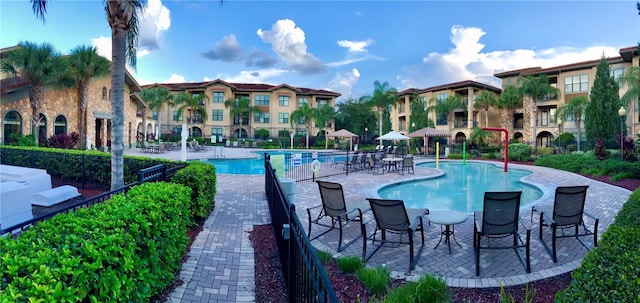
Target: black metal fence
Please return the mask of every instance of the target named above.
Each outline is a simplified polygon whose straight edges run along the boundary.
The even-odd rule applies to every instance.
[[[58,209],[46,213],[21,223],[6,227],[3,226],[0,230],[0,236],[7,234],[10,236],[16,235],[27,228],[33,226],[54,216],[61,213],[70,213],[82,208],[93,206],[95,204],[103,202],[119,194],[128,192],[131,187],[147,182],[162,181],[170,179],[166,174],[167,170],[164,165],[158,165],[141,170],[138,175],[140,179],[136,182],[130,184],[118,189],[101,194],[85,200],[76,201]]]
[[[289,203],[284,194],[275,170],[272,166],[269,155],[265,155],[265,191],[267,195],[271,221],[277,244],[283,273],[286,285],[289,302],[339,302],[335,292],[309,240],[295,211],[295,205]]]

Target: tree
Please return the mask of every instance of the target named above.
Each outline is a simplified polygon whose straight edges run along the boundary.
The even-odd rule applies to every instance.
[[[568,103],[560,106],[556,112],[556,117],[562,117],[562,119],[566,121],[566,115],[574,115],[575,119],[577,134],[577,150],[580,151],[581,131],[581,123],[582,117],[587,107],[588,101],[585,96],[577,96]]]
[[[109,61],[103,57],[97,54],[96,48],[82,45],[71,50],[70,56],[65,57],[69,64],[69,75],[73,82],[78,94],[78,110],[80,118],[78,127],[79,131],[79,144],[81,149],[86,149],[86,133],[87,123],[86,125],[87,115],[86,117],[88,102],[87,97],[90,82],[93,77],[101,78],[109,74]]]
[[[171,106],[173,105],[173,101],[174,95],[172,95],[168,89],[164,87],[155,87],[151,88],[142,90],[141,95],[142,99],[147,103],[150,110],[153,111],[159,111],[165,103]],[[156,117],[156,124],[158,128],[158,135],[161,136],[161,126],[160,117],[159,113]],[[143,115],[143,119],[144,117],[147,115]]]
[[[325,149],[328,149],[328,141],[326,137],[328,125],[330,121],[336,117],[336,113],[334,108],[329,105],[330,104],[325,103],[324,105],[319,108],[318,109],[316,118],[315,116],[316,124],[320,126],[325,133]]]
[[[524,96],[528,96],[531,100],[531,114],[533,118],[532,132],[533,152],[537,155],[537,126],[538,122],[537,103],[540,98],[545,98],[546,96],[559,93],[558,89],[550,85],[547,75],[542,74],[536,77],[530,75],[525,78],[522,87],[522,92]]]
[[[489,108],[494,106],[497,102],[497,98],[495,94],[491,92],[486,90],[482,90],[479,94],[475,101],[473,105],[475,109],[484,109],[485,111],[485,127],[488,126],[488,112]]]
[[[514,124],[513,122],[515,109],[522,106],[523,102],[523,94],[521,88],[513,85],[509,85],[503,89],[497,101],[495,106],[499,109],[503,111],[502,116],[508,118],[502,120],[501,123],[503,128],[507,129],[508,133],[513,135],[514,131]]]
[[[428,117],[427,108],[424,97],[419,96],[418,92],[416,92],[413,97],[411,101],[410,109],[411,113],[410,120],[410,130],[413,131],[426,127],[434,127],[434,122]]]
[[[618,93],[619,89],[617,81],[611,76],[609,63],[603,55],[596,68],[596,75],[592,86],[588,103],[585,112],[585,131],[587,139],[590,143],[595,144],[598,139],[602,139],[607,144],[618,142],[616,139],[620,132],[620,118],[618,114],[618,110],[621,105]]]
[[[186,92],[181,92],[174,97],[175,103],[178,107],[177,111],[182,114],[183,114],[185,110],[189,110],[188,128],[189,126],[189,136],[192,136],[192,130],[196,114],[200,115],[205,122],[207,119],[206,103],[209,99],[206,94],[190,94]]]
[[[312,107],[307,103],[302,103],[297,109],[291,112],[290,117],[290,123],[293,129],[296,123],[300,122],[304,123],[306,132],[306,148],[309,149],[309,135],[311,127],[311,122],[317,117],[318,113],[317,109]]]
[[[244,127],[244,121],[250,122],[250,113],[260,113],[261,111],[259,107],[251,105],[251,100],[247,97],[241,97],[234,99],[229,99],[225,100],[224,105],[226,108],[230,108],[230,113],[231,119],[235,120],[236,118],[240,120],[241,127]]]
[[[391,85],[387,82],[382,83],[376,80],[374,83],[374,92],[372,97],[368,99],[367,104],[371,107],[376,109],[379,115],[379,131],[382,135],[383,125],[383,114],[385,109],[391,106],[397,102],[398,98],[396,89],[390,86]]]
[[[628,87],[627,91],[621,98],[623,105],[628,106],[633,99],[636,98],[640,101],[640,67],[635,66],[630,68],[629,68],[623,77],[623,81]]]
[[[351,98],[337,104],[338,110],[336,114],[335,129],[345,129],[353,131],[368,128],[371,132],[371,138],[375,138],[375,129],[377,118],[377,114],[373,111],[368,103],[369,98],[367,96],[363,96],[356,100]]]
[[[452,129],[453,123],[454,110],[464,108],[464,103],[459,95],[455,95],[453,96],[449,96],[443,100],[439,100],[435,98],[431,98],[429,101],[430,106],[427,108],[427,112],[435,111],[436,115],[447,115],[447,124],[449,128],[450,133]]]
[[[7,53],[7,57],[2,59],[0,68],[4,74],[14,77],[19,77],[28,81],[31,87],[29,89],[29,100],[32,112],[31,120],[31,134],[34,135],[36,146],[38,142],[37,129],[41,118],[40,113],[44,101],[45,87],[49,85],[58,84],[60,80],[66,76],[67,66],[62,58],[50,43],[37,44],[32,42],[21,42],[18,48]]]

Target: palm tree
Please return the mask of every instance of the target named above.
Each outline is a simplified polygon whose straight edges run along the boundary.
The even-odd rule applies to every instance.
[[[142,99],[147,103],[150,110],[153,111],[159,111],[165,103],[171,106],[174,105],[172,101],[174,97],[167,88],[163,87],[155,87],[151,88],[142,90],[141,95]],[[161,129],[160,116],[158,113],[156,116],[156,124],[158,128],[158,135],[162,134],[161,133]],[[143,119],[144,117],[147,115],[143,115]]]
[[[232,119],[238,118],[240,122],[241,128],[244,128],[244,122],[246,118],[248,125],[250,122],[250,114],[255,113],[261,113],[260,108],[251,104],[251,100],[247,97],[241,97],[234,99],[229,99],[225,100],[224,105],[226,108],[230,108],[230,114]]]
[[[2,72],[12,77],[17,77],[27,80],[31,86],[29,90],[29,100],[32,112],[31,124],[31,134],[35,136],[36,144],[38,140],[37,130],[40,120],[40,113],[44,102],[45,86],[54,84],[58,84],[61,79],[66,76],[67,66],[62,58],[50,43],[37,44],[32,42],[21,42],[18,48],[7,53],[7,57],[2,59],[0,66]]]
[[[501,121],[502,126],[507,129],[508,133],[513,135],[514,129],[514,125],[513,121],[515,109],[522,106],[523,102],[523,95],[521,87],[510,85],[503,89],[497,101],[495,106],[499,109],[503,111],[502,116],[508,118]]]
[[[189,129],[189,136],[192,136],[192,130],[196,114],[199,114],[205,122],[207,119],[206,103],[209,99],[206,94],[190,94],[186,92],[181,92],[174,97],[175,103],[178,107],[177,111],[182,114],[187,109],[190,113],[188,121]]]
[[[537,107],[537,102],[539,98],[544,97],[551,94],[557,94],[560,92],[557,88],[550,85],[547,75],[542,74],[536,77],[530,75],[526,77],[522,85],[522,91],[524,96],[528,96],[531,100],[531,114],[534,119],[532,129],[532,137],[533,143],[534,153],[537,154],[537,126],[538,122]]]
[[[78,100],[79,114],[80,118],[78,127],[80,136],[80,148],[85,150],[86,138],[86,115],[88,103],[87,96],[90,82],[93,77],[101,78],[109,74],[109,61],[103,57],[97,54],[96,48],[82,45],[72,49],[70,56],[66,57],[70,67],[69,74],[74,83],[78,96]]]
[[[387,82],[382,83],[376,80],[374,83],[374,90],[373,97],[369,98],[367,102],[370,107],[375,107],[379,115],[379,135],[383,135],[382,129],[383,121],[382,123],[384,109],[396,103],[398,99],[397,92],[395,88],[391,87],[389,83]]]
[[[305,124],[306,134],[306,148],[309,149],[309,135],[311,127],[311,121],[317,117],[318,113],[318,109],[312,107],[307,103],[302,103],[298,108],[292,112],[290,116],[290,123],[293,129],[295,124],[299,121],[303,122]]]
[[[559,107],[556,112],[556,117],[562,117],[566,122],[566,115],[573,115],[575,116],[577,135],[577,150],[580,151],[581,131],[581,120],[584,113],[587,107],[588,101],[585,96],[578,96],[570,100],[570,102]]]
[[[320,126],[324,130],[325,136],[325,149],[328,149],[328,139],[326,136],[328,132],[327,131],[328,125],[331,120],[335,118],[337,114],[334,108],[328,104],[325,103],[324,105],[317,109],[317,114],[315,118],[316,124]]]
[[[495,106],[496,102],[497,102],[497,98],[495,94],[486,90],[482,90],[479,94],[475,101],[473,105],[475,109],[484,109],[485,111],[485,127],[489,126],[488,125],[488,111],[490,107]]]
[[[453,96],[449,96],[443,100],[438,100],[434,98],[430,99],[429,102],[431,105],[427,108],[427,112],[431,111],[431,110],[435,111],[436,115],[447,115],[447,123],[449,128],[449,132],[451,132],[453,124],[454,110],[464,108],[464,103],[460,95],[455,95]]]
[[[640,99],[640,67],[636,66],[628,69],[628,71],[624,74],[623,78],[623,82],[628,85],[628,89],[626,93],[622,96],[621,100],[623,103],[623,105],[628,105],[633,98],[637,98]]]

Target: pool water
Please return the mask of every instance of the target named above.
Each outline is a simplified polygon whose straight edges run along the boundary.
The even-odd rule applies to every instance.
[[[483,207],[484,191],[522,191],[521,207],[538,200],[542,195],[542,191],[534,186],[521,182],[521,178],[532,173],[525,170],[510,169],[505,173],[502,168],[491,164],[472,162],[463,163],[459,162],[440,162],[438,168],[444,171],[445,175],[441,177],[430,179],[415,180],[397,183],[383,187],[378,192],[381,198],[388,199],[403,199],[407,208],[427,208],[431,210],[455,210],[468,213],[475,211],[481,211]],[[436,168],[435,162],[417,164],[416,166]]]
[[[259,152],[255,152],[257,158],[235,159],[213,159],[203,160],[203,162],[209,163],[214,165],[216,169],[216,173],[225,174],[265,174],[264,163],[264,151]],[[270,155],[285,155],[285,172],[289,169],[291,162],[291,158],[292,154],[301,154],[302,158],[302,164],[312,163],[313,152],[295,151],[273,151],[266,151]],[[326,158],[320,152],[318,159],[322,163]]]

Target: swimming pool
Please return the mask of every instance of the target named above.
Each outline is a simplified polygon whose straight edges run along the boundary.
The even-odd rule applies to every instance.
[[[264,163],[264,153],[266,152],[270,155],[285,155],[285,171],[288,171],[291,165],[291,158],[293,154],[301,154],[301,164],[311,163],[313,161],[312,157],[314,152],[300,151],[288,151],[274,150],[272,151],[265,151],[255,152],[256,156],[255,158],[236,159],[213,159],[201,160],[204,162],[209,163],[214,165],[216,169],[216,173],[223,174],[265,174]],[[322,153],[318,151],[318,160],[321,162],[325,161],[326,157],[323,157]]]
[[[510,169],[506,174],[502,168],[495,165],[486,163],[468,162],[464,164],[460,162],[450,162],[440,162],[438,168],[446,173],[439,178],[414,180],[392,184],[381,188],[378,192],[381,198],[390,199],[403,199],[407,208],[427,208],[431,210],[455,210],[468,213],[482,209],[483,205],[484,191],[523,191],[521,202],[521,207],[537,200],[542,197],[542,191],[534,186],[521,182],[521,178],[532,173],[526,170]],[[417,166],[435,168],[435,162],[417,164]]]

